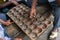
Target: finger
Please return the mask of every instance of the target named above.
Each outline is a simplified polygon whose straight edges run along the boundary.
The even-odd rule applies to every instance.
[[[8,21],[10,22],[12,20],[9,19]]]
[[[11,22],[12,25],[14,22]]]
[[[32,16],[29,17],[32,18]]]
[[[33,15],[31,13],[30,18],[33,18]]]
[[[33,17],[37,16],[36,15],[36,13],[34,13]]]
[[[15,5],[19,5],[19,3],[15,1],[13,1],[14,6]]]

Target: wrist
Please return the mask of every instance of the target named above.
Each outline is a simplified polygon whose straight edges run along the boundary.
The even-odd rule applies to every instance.
[[[36,8],[31,8],[31,10],[36,10]]]
[[[31,7],[32,9],[36,9],[36,7]]]
[[[3,25],[6,25],[6,22],[3,22]]]

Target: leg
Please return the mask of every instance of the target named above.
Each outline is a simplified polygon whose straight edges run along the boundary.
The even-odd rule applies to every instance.
[[[60,27],[60,7],[57,7],[54,12],[54,18],[55,16],[54,21],[54,27],[56,28]]]
[[[59,33],[58,28],[60,28],[60,7],[59,7],[54,3],[53,2],[52,6],[54,10],[54,14],[53,12],[54,18],[54,28],[52,34],[51,36],[50,34],[50,38],[56,38],[53,40],[55,40],[59,39],[57,37],[59,36],[57,36]]]
[[[55,40],[60,40],[59,36],[60,38],[60,7],[57,7],[55,11],[54,12],[54,17],[55,15],[54,22],[54,31],[57,31],[57,36]]]

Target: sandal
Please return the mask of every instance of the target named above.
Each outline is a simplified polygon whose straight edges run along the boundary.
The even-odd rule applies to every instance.
[[[52,32],[51,36],[50,34],[50,39],[53,39],[57,37],[58,32]]]

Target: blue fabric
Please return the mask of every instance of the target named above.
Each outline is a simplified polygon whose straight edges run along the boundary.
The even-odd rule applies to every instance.
[[[9,9],[8,8],[4,8],[0,11],[2,11],[2,13],[6,14],[7,13]]]
[[[0,13],[0,19],[4,20],[2,21],[7,21],[6,15],[2,13]],[[11,40],[13,39],[7,35],[6,31],[6,27],[5,26],[1,24],[4,29],[4,36],[11,38]]]
[[[56,28],[60,27],[60,7],[55,3],[57,2],[52,2],[50,3],[52,8],[53,8],[54,12],[53,14],[54,16],[54,28]]]
[[[49,1],[47,0],[38,0],[38,3],[47,3]]]
[[[0,19],[3,19],[1,20],[6,21],[7,19],[5,14],[1,13],[0,14]]]
[[[6,21],[7,19],[5,14],[1,13],[0,14],[0,19],[3,19],[1,20]],[[4,29],[5,31],[6,29],[7,28],[2,25]],[[5,36],[7,36],[7,34],[5,32],[4,30]]]

